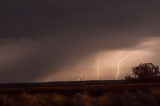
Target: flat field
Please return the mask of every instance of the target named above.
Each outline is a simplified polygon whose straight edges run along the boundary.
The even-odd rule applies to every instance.
[[[53,82],[31,83],[24,83],[0,84],[0,106],[159,106],[160,104],[160,83],[127,83],[122,80],[118,80],[120,81],[86,81],[64,82]]]

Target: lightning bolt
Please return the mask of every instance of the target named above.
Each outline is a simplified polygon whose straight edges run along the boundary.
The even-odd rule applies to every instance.
[[[87,80],[87,76],[88,77],[86,73],[88,73],[86,71],[82,71],[82,73],[80,73],[80,75],[78,79],[78,81],[81,81],[83,77],[84,80]],[[89,66],[89,62],[86,68],[85,66],[82,70],[86,70]]]
[[[79,81],[81,81],[84,76],[84,80],[88,79],[87,78],[87,76],[85,72],[83,72],[80,74]]]
[[[83,71],[80,75],[79,79],[78,79],[80,82],[83,75]]]
[[[115,78],[117,81],[120,71],[120,66],[123,61],[130,55],[128,54],[126,55],[119,60],[117,67],[118,70],[117,71],[116,78]]]
[[[48,83],[50,81],[50,77],[48,77],[47,80]]]
[[[100,59],[98,54],[97,61],[97,80],[99,80],[100,72],[99,68],[100,69],[99,65],[100,67],[100,61],[99,63]]]

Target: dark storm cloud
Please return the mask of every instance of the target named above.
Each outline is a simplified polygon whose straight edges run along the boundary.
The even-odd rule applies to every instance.
[[[8,0],[2,0],[0,4],[1,10],[1,23],[0,27],[2,30],[0,31],[1,37],[13,37],[44,36],[48,35],[57,36],[54,34],[59,34],[63,33],[62,36],[64,36],[64,34],[77,33],[77,30],[79,33],[88,32],[93,32],[93,30],[101,30],[99,29],[107,30],[111,30],[116,31],[116,29],[122,30],[126,30],[125,28],[138,26],[142,24],[145,19],[150,18],[151,20],[146,21],[150,21],[156,17],[149,15],[154,15],[158,16],[157,19],[159,18],[159,1],[150,1],[132,0],[130,1],[126,0],[116,1],[118,0],[112,1],[113,0],[108,1],[100,0],[102,1],[92,0],[93,1],[87,0],[83,1],[83,0],[79,1],[71,0],[67,1],[63,0],[62,1],[56,0],[50,0],[42,1],[44,0],[34,1],[26,1],[14,0],[16,1]]]
[[[77,60],[81,58],[102,50],[118,49],[125,48],[129,48],[133,47],[143,40],[145,37],[149,37],[158,36],[160,32],[158,28],[160,27],[160,17],[159,13],[160,7],[160,1],[156,0],[148,1],[150,0],[44,0],[39,0],[35,1],[31,0],[0,0],[0,28],[1,48],[9,48],[5,53],[2,52],[6,50],[1,49],[1,54],[8,54],[3,57],[7,58],[10,57],[23,56],[18,60],[14,60],[11,66],[8,62],[3,66],[0,76],[0,81],[31,81],[48,73],[49,72],[48,68],[51,64],[53,67],[53,72],[62,65],[72,60]]]

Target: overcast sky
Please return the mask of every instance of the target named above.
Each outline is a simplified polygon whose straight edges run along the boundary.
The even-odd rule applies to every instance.
[[[0,82],[19,82],[42,81],[71,80],[79,80],[80,76],[84,81],[86,74],[88,80],[93,80],[97,79],[97,70],[100,71],[99,79],[114,79],[117,74],[117,65],[121,59],[127,55],[129,55],[121,64],[120,74],[117,78],[122,79],[127,74],[131,72],[130,68],[142,62],[152,62],[160,66],[160,56],[159,58],[160,44],[160,1],[158,0],[24,0],[1,0],[0,3]]]

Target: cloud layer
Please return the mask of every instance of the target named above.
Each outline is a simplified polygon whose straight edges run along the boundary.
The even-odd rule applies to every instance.
[[[119,1],[117,0],[102,1],[92,0],[81,0],[77,1],[73,0],[49,0],[41,1],[43,0],[35,1],[31,0],[25,1],[13,0],[1,0],[0,3],[0,30],[0,67],[0,82],[13,82],[34,81],[38,81],[42,78],[52,73],[54,77],[54,75],[59,72],[66,73],[61,68],[74,67],[81,61],[85,59],[84,63],[91,64],[92,57],[97,53],[102,51],[106,51],[111,52],[111,51],[120,50],[133,49],[141,43],[146,41],[146,39],[156,37],[158,38],[160,33],[159,29],[160,25],[160,17],[159,13],[160,7],[160,2],[156,0],[149,1],[143,0],[130,0],[132,1],[124,0]],[[55,76],[54,80],[61,79],[60,75],[56,77]],[[78,68],[73,69],[77,72]],[[65,80],[70,80],[69,77]],[[157,58],[155,61],[159,61]],[[81,65],[82,67],[86,65]],[[154,50],[155,52],[158,50]]]

